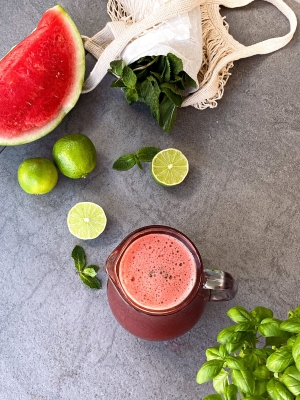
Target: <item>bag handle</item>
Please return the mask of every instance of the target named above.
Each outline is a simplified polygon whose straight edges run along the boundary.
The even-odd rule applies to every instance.
[[[118,58],[125,47],[131,40],[143,32],[162,22],[163,22],[176,16],[190,11],[201,4],[205,2],[205,0],[172,0],[160,7],[147,17],[127,27],[123,31],[121,35],[114,40],[104,49],[92,71],[84,83],[82,93],[86,93],[91,91],[98,85],[105,75],[110,66],[110,62]]]
[[[182,103],[182,107],[190,106],[194,106],[214,97],[218,90],[218,76],[221,70],[231,63],[239,59],[246,58],[255,55],[271,53],[285,46],[292,38],[295,32],[297,25],[297,19],[292,9],[285,3],[281,0],[264,0],[274,5],[289,20],[290,26],[290,30],[286,35],[269,39],[247,46],[239,44],[232,52],[221,59],[216,65],[209,80],[207,82],[201,89],[187,97]],[[234,8],[244,6],[255,0],[211,0],[213,1],[209,4],[222,5],[229,8]]]
[[[272,4],[289,20],[290,26],[290,31],[286,35],[265,40],[248,46],[244,46],[243,50],[245,54],[243,58],[248,57],[254,55],[263,54],[267,54],[275,51],[287,45],[292,38],[295,32],[297,25],[297,19],[295,14],[291,8],[287,4],[281,0],[264,0]],[[228,8],[233,8],[245,6],[249,4],[255,0],[213,0],[213,3],[217,3],[224,6]]]

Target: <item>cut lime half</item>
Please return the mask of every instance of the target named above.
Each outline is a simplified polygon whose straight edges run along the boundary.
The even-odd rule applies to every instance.
[[[180,184],[185,178],[189,170],[189,164],[187,159],[182,152],[178,150],[173,148],[169,148],[161,151],[155,155],[152,161],[151,167],[151,171],[152,175],[156,182],[164,186],[174,186]]]
[[[98,205],[94,203],[90,202],[80,202],[71,208],[68,214],[67,220],[67,224],[70,232],[75,236],[80,239],[86,240],[89,239],[93,239],[99,236],[104,230],[106,225],[107,219],[103,209]]]

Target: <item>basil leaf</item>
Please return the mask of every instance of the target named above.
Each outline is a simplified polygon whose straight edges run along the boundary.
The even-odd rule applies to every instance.
[[[171,100],[165,95],[159,107],[161,121],[160,124],[164,132],[168,133],[169,132],[173,129],[177,114],[177,108]]]
[[[236,386],[232,384],[230,384],[224,388],[224,393],[225,400],[237,400],[238,392],[238,390]]]
[[[261,321],[261,322],[258,328],[260,334],[266,337],[277,336],[281,337],[285,337],[286,333],[280,329],[280,327],[281,321],[277,319],[273,318],[266,318]]]
[[[97,273],[94,269],[89,266],[89,267],[84,268],[83,273],[88,276],[93,277],[94,277],[98,274]]]
[[[173,104],[177,107],[181,107],[182,103],[182,97],[180,94],[176,94],[175,92],[168,88],[162,85],[160,87],[162,92],[166,94],[166,95]]]
[[[266,345],[271,347],[274,346],[277,348],[282,346],[283,345],[287,343],[287,338],[285,337],[267,337],[266,340]]]
[[[300,355],[298,355],[295,360],[295,363],[298,370],[300,371]]]
[[[237,326],[236,324],[235,331],[238,332],[250,332],[255,331],[255,324],[251,322],[245,322],[241,323],[240,322]]]
[[[226,366],[232,369],[239,370],[243,370],[247,369],[247,366],[245,364],[244,360],[240,357],[239,357],[227,356],[229,357],[225,357]]]
[[[101,287],[102,286],[100,281],[95,277],[86,276],[85,274],[81,273],[79,275],[83,283],[91,288],[96,289],[100,289]]]
[[[252,318],[250,314],[244,307],[238,306],[236,307],[234,307],[228,310],[227,314],[231,320],[232,319],[234,322],[239,323],[248,322],[252,322]]]
[[[217,337],[217,341],[222,344],[231,343],[237,343],[242,337],[242,333],[238,332],[235,331],[235,326],[229,326],[220,331]]]
[[[232,377],[232,383],[237,386],[240,391],[244,393],[252,395],[254,394],[255,386],[255,380],[251,371],[249,370],[239,370],[233,369],[231,379]]]
[[[220,394],[224,393],[225,387],[227,387],[229,383],[228,377],[229,373],[229,371],[224,371],[226,370],[222,369],[219,374],[215,377],[213,379],[213,386],[216,392],[220,393]]]
[[[200,369],[197,374],[196,381],[197,383],[201,384],[210,380],[217,376],[220,372],[223,366],[223,361],[214,359],[215,360],[206,361],[208,362],[204,363]]]
[[[269,380],[260,381],[256,380],[255,382],[255,386],[254,395],[256,395],[258,396],[267,394],[267,382],[268,384]]]
[[[222,356],[221,358],[219,351],[219,346],[215,346],[217,347],[211,347],[206,349],[206,357],[208,361],[211,360],[215,359],[222,360]]]
[[[289,390],[292,393],[296,396],[300,394],[300,371],[294,366],[289,366],[284,372],[281,378],[281,380],[284,384]]]
[[[219,353],[222,359],[223,359],[228,356],[229,356],[229,353],[227,349],[226,350],[226,345],[221,345],[219,348]]]
[[[280,326],[280,330],[281,329],[288,332],[295,333],[300,333],[300,319],[298,318],[291,318],[287,320],[282,322]]]
[[[126,87],[122,89],[124,91],[125,97],[127,101],[130,105],[139,100],[139,97],[136,89],[134,88],[130,88]]]
[[[175,55],[176,54],[168,53],[167,56],[167,58],[169,62],[171,70],[171,75],[173,79],[176,75],[178,75],[182,70],[183,72],[183,64],[182,60]]]
[[[122,77],[123,81],[126,86],[127,87],[131,89],[135,89],[135,86],[137,82],[137,78],[135,74],[129,66],[125,66],[123,69],[123,72]]]
[[[122,59],[120,60],[116,60],[111,62],[110,65],[111,68],[108,71],[120,77],[122,76],[123,68],[123,63]]]
[[[278,381],[274,378],[273,378],[268,382],[267,387],[267,391],[269,395],[272,400],[294,400],[294,396],[292,394],[282,383]]]
[[[123,80],[118,78],[118,79],[113,80],[110,87],[113,88],[125,88],[126,86],[123,81]]]
[[[161,150],[155,147],[142,147],[136,152],[136,156],[138,157],[140,161],[145,162],[151,162],[155,155]]]
[[[244,340],[242,339],[237,342],[233,343],[226,343],[226,348],[229,354],[231,353],[235,353],[236,351],[241,350],[244,345]]]
[[[255,370],[253,373],[253,375],[257,380],[262,381],[270,379],[271,375],[271,374],[268,368],[264,365],[259,365]]]
[[[300,354],[300,336],[298,336],[294,344],[293,345],[292,350],[292,354],[295,361],[297,358]]]
[[[207,396],[206,396],[201,399],[203,400],[222,400],[222,396],[218,394],[212,394]]]
[[[97,273],[99,270],[99,266],[95,265],[90,265],[87,267],[94,269]]]
[[[80,246],[76,245],[73,250],[71,255],[73,259],[75,264],[75,268],[79,271],[83,271],[82,270],[84,267],[86,262],[85,259],[85,253],[84,249]]]
[[[128,170],[133,167],[136,163],[135,157],[134,154],[125,154],[117,159],[114,163],[113,165],[113,169],[120,171],[123,171]]]
[[[250,369],[253,371],[258,367],[258,358],[255,354],[251,353],[245,357],[244,358],[245,363],[248,367]]]
[[[270,371],[275,372],[282,372],[290,365],[294,362],[294,361],[291,348],[287,346],[283,346],[268,357],[266,364],[267,367]]]
[[[263,319],[267,318],[271,318],[273,317],[273,313],[270,309],[261,306],[254,308],[250,313],[251,317],[253,317],[257,323],[260,323]]]
[[[265,400],[265,397],[263,397],[259,395],[253,395],[255,396],[245,397],[244,400]]]

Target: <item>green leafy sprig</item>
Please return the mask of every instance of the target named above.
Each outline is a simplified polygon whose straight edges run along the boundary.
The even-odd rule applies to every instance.
[[[239,399],[256,400],[270,399],[275,400],[300,400],[300,306],[288,313],[288,319],[283,321],[273,317],[273,313],[270,309],[263,307],[257,307],[250,311],[238,306],[230,309],[227,314],[236,324],[220,331],[217,337],[220,346],[211,347],[206,350],[207,361],[202,366],[198,372],[196,380],[199,385],[212,379],[213,387],[218,394],[212,394],[203,398],[203,400],[235,400]]]
[[[83,283],[91,288],[96,289],[100,289],[102,286],[101,282],[96,276],[99,269],[99,267],[95,265],[90,265],[86,266],[85,252],[83,248],[80,246],[76,245],[73,250],[72,253],[72,257],[74,261],[75,267],[79,276]]]
[[[109,72],[118,77],[111,84],[111,88],[121,88],[125,95],[127,101],[130,105],[136,102],[145,102],[150,108],[151,113],[165,133],[172,131],[177,115],[177,108],[180,108],[183,100],[182,93],[188,86],[196,87],[196,83],[183,69],[183,65],[182,60],[172,53],[168,53],[167,56],[149,56],[143,57],[131,64],[123,66],[123,60],[111,61]]]
[[[137,164],[140,169],[143,169],[142,162],[151,162],[154,157],[154,156],[161,150],[155,147],[141,147],[135,154],[131,153],[125,154],[120,157],[114,162],[113,167],[116,170],[120,171],[124,171],[128,170]]]

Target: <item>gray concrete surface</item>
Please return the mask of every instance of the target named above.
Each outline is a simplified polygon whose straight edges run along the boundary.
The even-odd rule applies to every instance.
[[[225,311],[236,304],[251,309],[259,305],[272,308],[277,318],[284,318],[288,310],[299,304],[300,182],[300,107],[299,92],[300,38],[298,29],[292,42],[276,53],[235,62],[224,96],[216,109],[201,111],[191,108],[181,109],[174,131],[167,135],[162,132],[143,105],[128,106],[121,92],[109,88],[112,78],[109,74],[93,92],[81,96],[76,106],[53,132],[39,140],[23,146],[0,148],[0,227],[1,241],[0,264],[0,400],[172,400],[196,400],[212,392],[210,383],[200,386],[195,383],[196,373],[205,360],[205,349],[216,344],[216,334],[230,323]],[[110,311],[106,296],[105,260],[121,239],[134,229],[149,224],[167,224],[183,231],[195,242],[203,258],[205,267],[223,269],[233,274],[239,281],[239,294],[231,303],[210,303],[198,324],[188,334],[169,342],[147,342],[133,337],[119,326]],[[95,170],[87,179],[75,181],[60,175],[57,187],[46,196],[30,196],[21,190],[17,181],[17,167],[26,157],[51,157],[52,146],[60,136],[79,131],[89,136],[96,145],[99,161]],[[161,187],[152,180],[147,166],[143,171],[136,168],[124,173],[113,171],[112,164],[120,155],[146,145],[179,148],[190,160],[190,172],[184,183],[174,189]],[[287,20],[272,6],[260,0],[242,9],[220,11],[227,17],[232,35],[245,45],[273,36],[285,34],[288,30]],[[50,0],[0,1],[0,57],[33,30],[44,11],[56,3]],[[85,242],[76,239],[68,231],[66,217],[70,208],[79,201],[91,201],[100,204],[107,213],[108,223],[105,232],[97,239]],[[91,35],[103,28],[108,19],[105,0],[85,2],[62,0],[62,4],[73,18],[82,34]],[[103,282],[103,289],[96,292],[84,287],[76,275],[70,253],[76,244],[84,245],[89,262],[101,265],[99,276]],[[291,0],[287,2],[300,17],[300,5]],[[89,56],[87,62],[89,70],[94,62]]]

